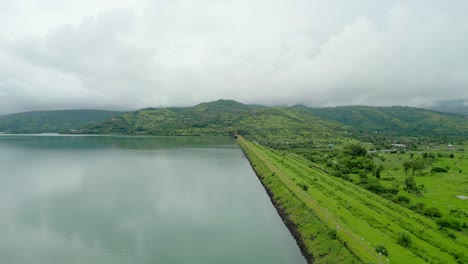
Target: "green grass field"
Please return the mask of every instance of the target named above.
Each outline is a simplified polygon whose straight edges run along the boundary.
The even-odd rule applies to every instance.
[[[296,214],[311,214],[322,223],[322,229],[313,229],[316,227],[303,228],[299,225],[299,231],[306,242],[311,232],[316,236],[332,231],[336,232],[336,240],[331,236],[324,240],[328,243],[338,241],[354,254],[347,254],[345,250],[337,251],[328,251],[327,259],[340,258],[340,262],[318,259],[317,263],[336,263],[355,262],[355,256],[364,263],[468,263],[468,238],[462,234],[454,238],[449,238],[446,233],[438,229],[434,221],[361,188],[355,184],[330,176],[299,155],[270,149],[240,138],[239,143],[246,153],[249,159],[265,185],[273,181],[277,186],[270,191],[276,196],[276,189],[289,193],[298,202],[303,204],[293,211]],[[412,241],[409,245],[403,246],[397,242],[401,232],[407,233]],[[378,255],[374,249],[377,244],[384,244],[389,253],[388,257]],[[313,256],[321,256],[314,247],[307,245],[308,249]],[[297,221],[307,225],[306,219],[297,218]],[[307,234],[304,229],[308,230]]]
[[[468,200],[464,200],[456,197],[461,195],[468,196],[468,153],[457,151],[435,150],[430,150],[426,153],[433,153],[436,159],[432,166],[433,167],[449,168],[448,172],[444,173],[440,173],[430,172],[430,167],[425,169],[421,175],[415,175],[415,180],[418,185],[424,185],[424,188],[419,195],[414,193],[408,192],[403,188],[406,175],[401,164],[406,160],[411,160],[410,155],[413,154],[413,159],[421,158],[422,154],[417,152],[389,154],[377,154],[381,157],[373,158],[376,163],[384,165],[385,169],[382,175],[383,178],[395,178],[395,181],[381,181],[384,186],[388,187],[395,183],[400,185],[400,190],[399,195],[403,195],[410,198],[410,204],[422,203],[426,208],[431,207],[438,208],[444,217],[449,217],[468,224]],[[453,158],[448,157],[450,154],[454,154]],[[465,229],[464,234],[467,235],[467,229]],[[459,212],[455,214],[454,210]]]

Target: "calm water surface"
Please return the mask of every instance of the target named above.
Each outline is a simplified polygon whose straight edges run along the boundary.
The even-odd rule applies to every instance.
[[[230,138],[112,137],[84,136],[42,136],[0,135],[0,263],[16,264],[111,263],[189,263],[193,264],[226,263],[286,263],[290,264],[305,263],[294,240],[271,204],[264,190],[235,142]]]

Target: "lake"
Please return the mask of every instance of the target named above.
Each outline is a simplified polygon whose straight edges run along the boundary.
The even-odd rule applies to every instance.
[[[210,137],[143,137],[19,135],[0,135],[0,263],[16,264],[111,263],[168,263],[215,264],[238,263],[283,263],[292,264],[305,262],[295,241],[272,205],[266,193],[240,149],[232,138]]]

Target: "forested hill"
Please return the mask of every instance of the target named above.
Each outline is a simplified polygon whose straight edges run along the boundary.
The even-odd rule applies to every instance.
[[[59,132],[64,132],[72,129],[76,129],[92,122],[101,121],[114,117],[123,113],[123,112],[96,110],[57,110],[55,111],[37,111],[18,113],[0,116],[0,132],[9,133],[36,133]]]
[[[37,133],[52,132],[94,134],[162,135],[188,136],[193,135],[232,135],[236,132],[267,145],[278,147],[299,147],[322,146],[350,138],[355,138],[366,141],[375,141],[376,135],[380,135],[388,141],[400,136],[436,138],[447,141],[453,139],[468,139],[468,120],[465,116],[409,107],[385,107],[351,106],[320,108],[312,108],[303,106],[283,107],[270,107],[244,104],[231,100],[219,100],[212,102],[202,103],[192,107],[148,108],[126,113],[109,111],[89,110],[38,111],[0,116],[0,132],[15,133]]]
[[[360,133],[381,133],[405,136],[419,136],[443,138],[468,138],[468,118],[462,115],[438,112],[424,109],[398,106],[388,107],[354,106],[331,107],[321,108],[313,108],[302,106],[295,106],[294,108],[309,112],[324,119],[337,122],[354,127]]]
[[[268,107],[244,104],[230,100],[220,100],[213,102],[203,103],[192,107],[178,108],[149,108],[127,113],[111,119],[91,124],[82,128],[78,133],[97,134],[121,134],[144,135],[176,135],[180,136],[189,135],[231,135],[237,132],[267,145],[272,145],[278,147],[282,144],[286,144],[290,147],[299,146],[309,146],[317,143],[347,136],[351,128],[332,121],[324,120],[304,111],[285,107]]]

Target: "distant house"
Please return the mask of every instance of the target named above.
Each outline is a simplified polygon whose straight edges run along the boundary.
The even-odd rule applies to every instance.
[[[404,144],[400,144],[394,143],[396,144],[392,144],[392,147],[399,149],[406,149],[406,145]]]

